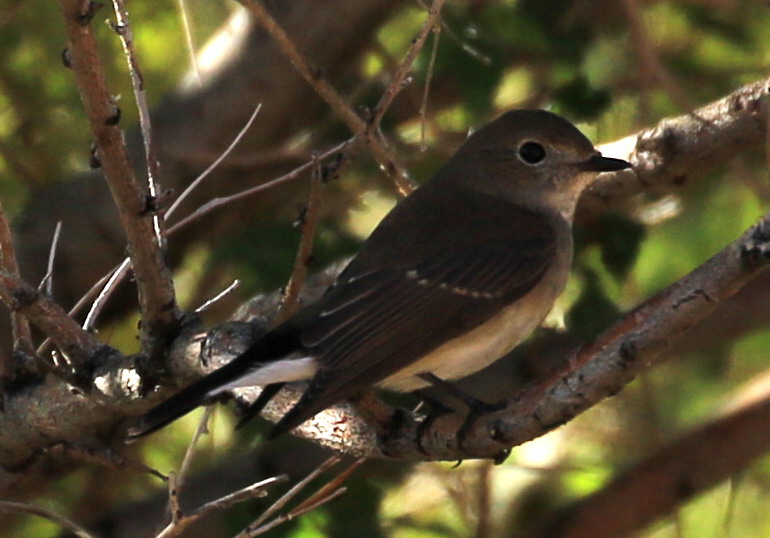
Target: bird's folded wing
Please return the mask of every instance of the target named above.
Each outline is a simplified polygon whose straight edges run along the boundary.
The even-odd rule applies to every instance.
[[[433,253],[423,259],[404,266],[394,261],[395,266],[346,278],[321,300],[314,316],[305,320],[301,329],[301,341],[319,364],[319,370],[300,402],[282,421],[280,429],[289,429],[322,409],[388,377],[445,342],[477,327],[492,317],[504,306],[523,296],[536,285],[554,258],[555,242],[551,229],[545,225],[542,237],[536,239],[495,241]]]

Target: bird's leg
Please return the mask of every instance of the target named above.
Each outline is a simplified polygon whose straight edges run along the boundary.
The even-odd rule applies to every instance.
[[[423,445],[422,440],[424,435],[438,418],[445,415],[450,414],[455,412],[455,410],[445,405],[441,402],[421,390],[415,392],[421,398],[421,403],[427,404],[431,410],[421,421],[417,427],[417,442],[419,450],[424,454],[428,454]]]
[[[468,409],[468,413],[462,425],[459,429],[456,435],[459,447],[463,449],[465,437],[470,429],[479,417],[485,414],[499,411],[505,408],[506,404],[505,400],[491,404],[480,400],[476,398],[452,384],[431,373],[418,374],[420,378],[429,383],[434,387],[460,400]],[[427,432],[427,427],[421,429]]]
[[[283,387],[286,383],[274,383],[266,385],[255,400],[243,412],[236,426],[236,430],[241,428],[249,421],[261,412],[267,404]]]

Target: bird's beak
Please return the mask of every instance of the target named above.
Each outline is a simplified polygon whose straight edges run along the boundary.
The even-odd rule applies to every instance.
[[[584,162],[576,163],[578,168],[583,171],[602,172],[616,171],[630,168],[632,165],[628,162],[624,160],[606,157],[597,152]]]

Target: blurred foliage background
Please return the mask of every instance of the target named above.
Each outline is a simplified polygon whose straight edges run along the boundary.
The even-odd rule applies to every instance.
[[[414,78],[385,118],[385,131],[397,155],[418,182],[428,177],[472,129],[511,107],[546,107],[573,120],[596,143],[612,141],[671,115],[679,115],[766,75],[770,64],[770,12],[766,3],[743,0],[621,1],[457,0],[445,6],[424,121],[418,113],[434,47],[430,40],[416,63]],[[349,481],[349,492],[331,504],[276,529],[270,536],[389,536],[393,537],[514,536],[554,509],[598,489],[620,469],[654,451],[688,427],[708,420],[747,383],[767,370],[770,345],[768,310],[745,308],[746,324],[733,320],[728,331],[683,343],[664,365],[638,378],[623,392],[551,434],[517,448],[502,466],[467,461],[462,466],[368,462]],[[693,178],[674,192],[646,192],[609,214],[581,221],[574,279],[548,323],[578,341],[587,341],[629,309],[697,266],[753,223],[768,205],[767,168],[761,148],[752,148],[707,177]],[[71,181],[87,168],[90,137],[71,73],[61,65],[65,38],[60,10],[44,0],[6,0],[0,11],[0,191],[7,212],[19,220],[51,185]],[[215,324],[245,298],[286,284],[299,238],[292,222],[306,198],[303,175],[296,188],[251,209],[250,217],[216,238],[204,237],[209,216],[198,222],[176,265],[181,303],[190,308],[236,277],[244,282],[239,295],[212,312],[207,321]],[[134,469],[118,471],[87,464],[22,494],[25,499],[71,517],[101,536],[148,536],[166,502],[162,483]],[[221,408],[199,449],[183,500],[192,504],[289,468],[294,481],[324,458],[319,449],[293,438],[262,444],[263,423],[233,433],[231,412]],[[770,537],[770,461],[766,457],[732,480],[700,496],[641,535],[651,537]],[[397,199],[394,187],[369,158],[361,155],[327,191],[314,253],[316,269],[349,254]],[[159,109],[195,82],[178,2],[132,2],[129,6],[150,103]],[[416,2],[394,2],[387,15],[371,22],[371,39],[360,42],[360,57],[335,82],[355,107],[373,106],[424,19],[426,10]],[[308,116],[267,155],[302,159],[350,136],[329,110]],[[125,128],[136,131],[136,114],[119,40],[102,20],[112,16],[106,5],[94,19],[111,90],[120,100]],[[194,414],[131,449],[131,456],[165,472],[178,468],[198,418]],[[242,14],[236,3],[189,0],[185,3],[195,53]],[[266,501],[249,503],[190,530],[189,536],[232,536],[275,498],[274,492]],[[124,352],[135,350],[135,317],[120,311],[104,322],[99,334]],[[59,528],[40,518],[3,515],[2,536],[58,536]],[[263,155],[264,148],[244,147],[240,156]],[[335,10],[334,2],[317,2],[318,10]],[[225,182],[213,185],[212,194],[228,190]],[[259,94],[242,97],[259,103]]]

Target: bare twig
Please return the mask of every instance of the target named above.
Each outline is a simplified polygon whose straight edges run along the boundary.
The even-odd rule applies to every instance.
[[[303,512],[310,507],[316,506],[318,502],[328,497],[336,490],[340,489],[342,485],[367,459],[361,458],[356,460],[329,482],[323,486],[315,493],[309,497],[292,510],[292,513]]]
[[[84,329],[90,331],[94,330],[95,323],[107,300],[117,286],[128,274],[130,266],[130,258],[125,258],[117,268],[111,274],[91,306],[83,324]]]
[[[302,76],[331,107],[337,115],[347,126],[354,135],[364,135],[370,147],[372,154],[382,167],[395,181],[399,189],[403,193],[411,192],[416,187],[405,171],[395,160],[383,144],[375,138],[367,135],[369,128],[366,123],[337,92],[319,70],[312,67],[299,51],[294,43],[279,24],[258,0],[241,0],[242,4],[249,10],[257,21],[276,41],[283,52]],[[440,3],[444,0],[435,0]]]
[[[172,515],[172,520],[155,538],[172,538],[180,535],[188,526],[211,513],[215,511],[227,509],[238,503],[248,500],[263,497],[267,495],[266,489],[270,486],[287,481],[289,476],[282,475],[263,480],[207,503],[187,514],[183,513],[178,503],[178,488],[174,489],[173,505],[170,500]]]
[[[127,277],[130,266],[130,259],[126,258],[112,273],[93,304],[84,322],[84,329],[93,330],[96,319],[101,312],[106,302],[119,284]],[[224,152],[200,175],[192,182],[165,213],[166,220],[171,216],[185,198],[221,163],[234,148],[252,124],[262,106],[258,105],[247,123]],[[165,232],[167,236],[180,227],[175,226]],[[82,298],[73,310],[81,308]]]
[[[148,193],[153,199],[157,199],[158,192],[156,183],[158,179],[158,167],[151,123],[151,118],[143,76],[134,44],[133,32],[128,17],[128,13],[122,0],[113,0],[113,6],[116,17],[116,23],[113,27],[120,39],[126,58],[139,118],[140,128],[144,145],[147,173]],[[157,214],[153,214],[153,219],[156,236],[156,240],[160,245],[162,233],[162,224]]]
[[[167,236],[175,233],[201,217],[216,209],[258,193],[299,177],[304,172],[312,167],[316,161],[323,160],[340,152],[354,143],[354,138],[337,145],[323,153],[313,160],[307,162],[288,173],[269,181],[227,197],[221,197],[213,199],[200,207],[194,212],[173,225],[167,231]]]
[[[55,260],[55,256],[62,226],[62,222],[58,220],[54,233],[50,248],[47,266],[47,270],[38,287],[38,291],[45,289],[45,293],[52,298],[53,296],[53,273]]]
[[[213,510],[220,510],[231,506],[242,501],[265,496],[266,494],[265,489],[269,486],[288,481],[289,477],[285,475],[278,476],[269,478],[246,487],[234,492],[214,501],[207,503],[194,511],[190,513],[189,517],[194,517],[198,518],[207,513]]]
[[[360,458],[354,462],[329,482],[324,485],[317,491],[297,506],[287,513],[277,517],[271,521],[258,527],[254,528],[247,532],[246,530],[235,537],[237,538],[244,536],[253,537],[263,534],[272,529],[288,521],[292,520],[316,509],[323,505],[328,503],[342,495],[348,490],[342,485],[365,460]]]
[[[248,526],[235,538],[239,538],[249,536],[249,533],[261,526],[267,520],[279,511],[289,502],[293,499],[310,483],[324,472],[338,463],[342,459],[338,456],[332,456],[326,460],[303,479],[298,482],[276,501],[258,518]]]
[[[396,72],[393,76],[393,80],[386,89],[379,101],[372,111],[372,116],[369,123],[374,126],[378,126],[382,118],[396,96],[404,85],[413,64],[417,56],[422,49],[427,38],[434,28],[440,26],[440,14],[445,0],[433,0],[431,7],[422,27],[414,39],[401,64]]]
[[[72,521],[52,511],[43,508],[28,504],[2,500],[0,500],[0,510],[20,512],[40,516],[53,522],[80,538],[96,538],[95,536]]]
[[[177,478],[177,491],[181,488],[189,470],[197,447],[201,436],[208,431],[208,427],[209,421],[214,409],[214,406],[206,406],[200,420],[195,432],[186,450]]]
[[[341,487],[333,492],[301,510],[294,510],[288,513],[278,517],[266,524],[251,531],[246,534],[240,533],[235,538],[247,537],[251,538],[263,534],[284,523],[292,520],[318,508],[328,503],[342,495],[347,491],[347,488]]]
[[[425,151],[427,148],[425,141],[425,120],[427,113],[428,99],[432,77],[440,39],[442,25],[435,25],[433,28],[433,44],[429,63],[426,74],[426,78],[423,91],[422,99],[419,112],[421,120],[421,151]]]
[[[69,441],[60,441],[46,448],[45,453],[62,460],[102,466],[113,470],[138,469],[164,481],[168,480],[167,476],[143,463],[132,459],[121,452],[102,446],[86,445]]]
[[[213,171],[222,163],[233,150],[251,127],[260,110],[262,105],[258,104],[250,117],[244,126],[229,145],[206,170],[199,175],[180,195],[164,214],[167,221],[186,197]]]
[[[320,163],[316,163],[316,167],[311,175],[309,199],[307,205],[302,211],[299,217],[299,225],[301,234],[298,249],[291,276],[283,294],[281,305],[273,324],[278,325],[290,317],[297,309],[299,296],[308,271],[308,267],[311,260],[313,245],[315,234],[320,218],[321,199],[323,190],[323,181]]]
[[[179,501],[178,474],[172,470],[168,476],[168,511],[171,517],[171,521],[166,528],[157,536],[172,536],[176,534],[186,527],[186,523],[184,523],[184,516]]]
[[[91,25],[97,4],[78,0],[61,0],[72,56],[72,67],[97,146],[98,155],[128,240],[130,256],[136,278],[143,321],[141,339],[143,349],[153,357],[160,352],[169,338],[178,332],[180,324],[180,314],[177,306],[170,271],[165,262],[162,246],[156,239],[156,230],[152,220],[154,199],[147,196],[139,186],[126,147],[122,131],[118,126],[120,114],[106,86],[104,73]]]
[[[210,299],[206,301],[201,305],[193,311],[197,314],[204,312],[224,297],[236,290],[241,285],[241,281],[236,279],[228,286],[222,291]]]

